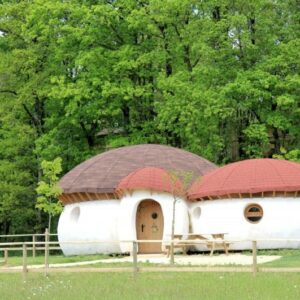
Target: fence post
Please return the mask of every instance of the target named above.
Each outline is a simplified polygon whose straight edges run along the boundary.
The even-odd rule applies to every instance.
[[[49,230],[50,229],[46,228],[45,233],[45,247],[44,245],[45,253],[45,273],[46,277],[48,275],[49,261]]]
[[[174,265],[175,262],[174,257],[174,244],[173,239],[172,237],[172,241],[170,245],[170,265]]]
[[[252,241],[252,247],[253,263],[253,275],[257,275],[256,274],[258,270],[257,265],[257,241]]]
[[[4,250],[4,264],[7,265],[8,263],[8,250],[6,247]]]
[[[138,267],[137,262],[138,264],[137,257],[137,242],[135,241],[133,241],[133,253],[132,251],[133,257],[133,271],[134,275],[136,275],[138,271]]]
[[[23,275],[23,280],[27,279],[26,278],[27,270],[28,272],[27,265],[27,246],[24,242],[23,244],[22,250],[23,254],[23,269],[22,267]]]
[[[36,236],[37,235],[33,234],[32,239],[32,255],[34,259],[36,255]]]

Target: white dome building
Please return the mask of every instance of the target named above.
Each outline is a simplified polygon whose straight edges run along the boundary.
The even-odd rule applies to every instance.
[[[161,145],[146,144],[120,148],[102,153],[82,163],[69,172],[60,181],[63,192],[59,199],[64,205],[64,209],[60,217],[58,227],[58,237],[62,251],[67,255],[78,254],[109,253],[118,253],[131,251],[131,243],[121,242],[122,241],[140,239],[170,239],[171,234],[173,195],[177,194],[174,184],[166,171],[175,171],[182,174],[189,172],[193,174],[193,178],[203,175],[216,168],[214,164],[196,155],[180,149]],[[189,224],[187,202],[182,196],[176,203],[175,232],[184,233],[189,233]],[[156,252],[161,252],[164,246],[159,243],[139,245],[139,253]],[[71,244],[67,241],[74,241],[79,242]],[[104,243],[93,243],[100,240]]]
[[[188,198],[191,202],[189,207],[191,219],[192,231],[196,233],[226,233],[225,239],[239,241],[231,244],[230,249],[251,249],[251,240],[258,240],[258,248],[264,249],[277,248],[300,248],[300,242],[287,240],[300,239],[300,164],[284,160],[266,159],[251,159],[230,164],[212,171],[195,182],[188,191]],[[202,250],[203,246],[197,248]]]

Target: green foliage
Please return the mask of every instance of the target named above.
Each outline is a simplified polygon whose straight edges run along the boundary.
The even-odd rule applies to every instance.
[[[0,110],[0,232],[4,234],[13,233],[17,233],[20,227],[25,232],[31,231],[36,221],[36,216],[34,210],[35,201],[34,196],[34,188],[32,180],[34,176],[35,160],[32,154],[31,141],[34,137],[31,128],[22,119],[19,106],[15,106],[10,112],[11,104],[1,101]]]
[[[43,173],[43,180],[39,181],[36,190],[38,194],[36,207],[41,210],[45,212],[49,215],[49,231],[50,229],[51,221],[51,217],[59,214],[62,210],[62,205],[58,200],[59,194],[61,196],[62,190],[58,184],[59,177],[58,176],[62,170],[61,165],[62,159],[58,157],[52,161],[42,161],[41,165]]]
[[[300,162],[300,150],[298,149],[292,150],[288,152],[287,151],[286,149],[282,147],[280,150],[280,154],[276,155],[274,155],[274,158],[281,159],[285,159],[297,162]]]
[[[267,147],[268,143],[268,138],[269,138],[267,130],[265,124],[252,124],[247,127],[247,128],[242,131],[245,135],[246,145],[244,149],[246,153],[249,157],[263,157]]]
[[[221,164],[251,157],[271,157],[282,155],[280,149],[286,149],[285,159],[299,160],[300,142],[299,73],[300,51],[299,6],[296,1],[274,0],[240,1],[196,1],[192,0],[152,1],[67,1],[51,0],[19,1],[1,1],[0,12],[0,144],[1,183],[0,206],[4,212],[0,214],[0,231],[17,231],[33,223],[42,229],[45,216],[33,210],[35,199],[35,188],[41,179],[40,160],[52,161],[58,156],[62,158],[62,173],[66,172],[85,159],[111,148],[140,143],[162,143],[186,149]],[[24,207],[23,217],[12,215],[12,207]]]

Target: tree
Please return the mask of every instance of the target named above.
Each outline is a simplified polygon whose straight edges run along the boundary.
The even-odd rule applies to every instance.
[[[36,162],[33,150],[34,133],[31,128],[26,122],[26,117],[23,112],[21,106],[17,103],[13,103],[13,98],[8,95],[5,97],[0,93],[0,187],[0,230],[1,234],[27,233],[32,232],[33,228],[38,229],[38,220],[36,212],[34,211],[35,201],[34,184],[36,173]],[[3,62],[0,58],[0,69]]]
[[[59,214],[62,210],[62,204],[58,201],[58,197],[62,194],[62,190],[58,184],[59,177],[57,176],[62,172],[61,163],[61,158],[57,158],[52,161],[42,161],[41,165],[43,172],[43,178],[45,179],[40,181],[36,190],[38,194],[36,207],[41,210],[47,213],[49,218],[48,223],[49,232],[51,232],[51,223],[52,217]]]
[[[298,149],[287,152],[286,149],[282,148],[280,149],[281,153],[277,155],[274,155],[274,158],[280,159],[284,159],[293,161],[298,162],[300,163],[300,150]]]
[[[174,240],[175,230],[175,226],[176,218],[175,220],[176,210],[176,203],[178,202],[179,198],[185,199],[186,195],[186,192],[188,188],[191,184],[192,179],[194,175],[192,172],[185,172],[173,170],[167,173],[167,183],[171,185],[171,189],[173,198],[172,209],[172,217],[171,234],[171,238],[172,242]],[[170,253],[170,264],[174,265],[174,244],[175,243],[171,242]]]
[[[34,191],[42,176],[41,161],[51,161],[61,156],[63,174],[87,158],[111,148],[138,143],[159,143],[184,148],[220,164],[253,157],[272,157],[281,154],[281,148],[291,154],[284,157],[294,159],[300,149],[299,86],[300,55],[298,50],[300,45],[299,4],[295,1],[278,0],[236,1],[220,0],[198,1],[192,0],[152,1],[79,1],[41,0],[19,1],[7,0],[0,3],[0,117],[1,143],[0,147],[1,179],[5,193],[0,197],[0,205],[7,207],[2,219],[9,218],[0,226],[1,231],[22,229],[24,224],[30,224],[30,218],[37,228],[43,227],[44,215],[40,214],[35,218],[28,217],[37,214],[34,210]],[[15,223],[8,212],[13,205],[16,198],[26,206],[26,217],[13,217],[19,220]],[[22,149],[12,137],[21,136]],[[12,178],[12,171],[19,175]]]

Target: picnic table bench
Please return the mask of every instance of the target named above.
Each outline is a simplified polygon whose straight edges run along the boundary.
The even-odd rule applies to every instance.
[[[212,256],[215,250],[218,249],[223,249],[227,256],[228,254],[228,250],[230,243],[225,241],[224,236],[228,233],[219,233],[201,234],[193,233],[191,234],[174,234],[174,240],[176,240],[177,241],[173,243],[173,249],[178,248],[182,249],[183,253],[186,254],[186,250],[188,246],[200,244],[196,242],[196,241],[203,241],[206,246],[210,251],[210,256]],[[167,257],[169,257],[171,248],[171,243],[170,245],[166,245],[167,255]],[[185,236],[189,238],[186,240],[181,239]],[[191,240],[195,241],[195,242],[195,243],[191,242]]]

